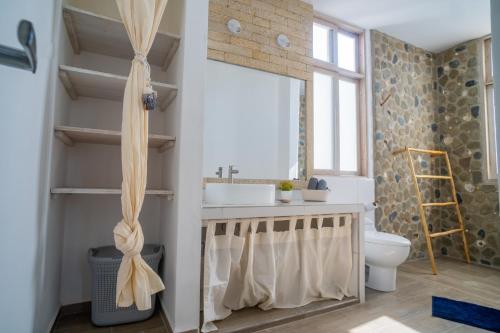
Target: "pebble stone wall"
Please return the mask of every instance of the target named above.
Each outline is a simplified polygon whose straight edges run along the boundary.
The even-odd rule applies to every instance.
[[[427,257],[425,240],[421,228],[415,193],[407,162],[402,155],[393,157],[392,151],[405,146],[425,148],[435,148],[448,151],[454,174],[462,212],[468,230],[469,249],[474,263],[500,268],[500,219],[498,215],[498,191],[495,183],[487,180],[485,172],[485,153],[483,133],[484,111],[480,47],[481,41],[477,40],[458,45],[437,55],[376,31],[372,31],[372,46],[374,111],[376,200],[381,204],[376,214],[378,229],[407,237],[412,242],[410,259]],[[436,239],[433,243],[435,256],[446,255],[463,260],[463,249],[461,239],[457,234]],[[436,208],[427,212],[429,230],[435,232],[455,227],[456,217],[450,208]],[[451,201],[450,188],[445,180],[421,181],[424,201]],[[445,174],[444,161],[415,154],[417,173]],[[379,104],[390,92],[391,96],[383,106]]]
[[[415,147],[433,147],[435,142],[435,133],[431,127],[435,117],[434,106],[436,91],[433,86],[434,78],[434,61],[433,54],[374,30],[371,35],[372,41],[374,111],[374,172],[376,187],[376,199],[380,206],[376,211],[377,228],[383,231],[402,235],[412,242],[410,258],[421,258],[426,256],[426,245],[422,232],[415,193],[407,162],[404,155],[393,156],[391,152],[404,146]],[[422,157],[415,165],[421,173],[431,173],[435,167],[429,158]],[[434,195],[431,184],[423,184],[424,200],[431,200]],[[433,218],[429,220],[431,230],[439,223],[439,214],[432,214]],[[379,104],[388,94],[392,95],[383,106]]]
[[[455,176],[456,186],[463,200],[461,209],[468,231],[469,249],[472,261],[478,263],[489,266],[500,267],[500,221],[498,209],[498,194],[496,181],[488,180],[486,168],[486,150],[484,136],[484,90],[482,72],[481,40],[475,40],[456,46],[436,55],[436,68],[438,95],[436,119],[432,125],[439,137],[439,146],[448,151]],[[440,251],[443,255],[447,255],[458,258],[463,258],[463,247],[459,236],[440,238]],[[442,210],[442,227],[447,229],[455,227],[456,216],[450,210]]]

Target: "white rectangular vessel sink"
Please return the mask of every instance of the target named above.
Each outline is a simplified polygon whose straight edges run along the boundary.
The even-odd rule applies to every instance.
[[[233,184],[211,183],[207,183],[204,193],[205,197],[205,204],[212,205],[267,205],[275,203],[275,185],[261,184]]]

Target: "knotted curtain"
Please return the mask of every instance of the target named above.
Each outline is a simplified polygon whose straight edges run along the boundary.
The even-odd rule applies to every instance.
[[[121,149],[123,179],[121,200],[123,219],[114,227],[114,234],[115,246],[124,254],[118,273],[116,291],[116,304],[120,307],[128,307],[135,303],[139,310],[146,310],[151,308],[151,295],[164,289],[164,285],[159,277],[148,265],[140,255],[144,242],[142,228],[138,220],[145,194],[147,174],[148,138],[148,112],[144,108],[142,100],[142,94],[150,88],[150,70],[146,58],[158,29],[166,5],[168,0],[116,0],[117,5],[135,54],[124,92],[122,120]]]

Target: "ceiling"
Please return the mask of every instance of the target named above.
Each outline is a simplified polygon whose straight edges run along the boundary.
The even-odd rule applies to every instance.
[[[490,0],[310,0],[306,2],[312,3],[316,11],[367,29],[375,29],[414,45],[433,52],[443,51],[461,42],[481,37],[490,33]]]

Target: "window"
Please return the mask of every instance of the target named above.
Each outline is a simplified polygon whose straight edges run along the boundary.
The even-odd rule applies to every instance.
[[[313,110],[314,126],[314,140],[313,157],[314,173],[338,175],[343,174],[353,174],[358,175],[364,173],[364,167],[361,162],[362,142],[362,133],[364,129],[361,125],[361,111],[364,104],[359,102],[364,88],[363,61],[360,56],[362,52],[362,30],[348,27],[318,18],[316,18],[313,27],[313,53],[314,61],[313,94],[314,106]]]
[[[483,78],[485,97],[485,108],[484,116],[485,132],[486,154],[486,162],[488,179],[496,179],[496,151],[495,128],[495,123],[494,114],[495,110],[494,103],[494,89],[493,72],[491,38],[492,37],[484,38],[483,45]]]
[[[313,23],[313,58],[329,62],[332,57],[330,46],[331,32],[330,28],[316,23]]]

